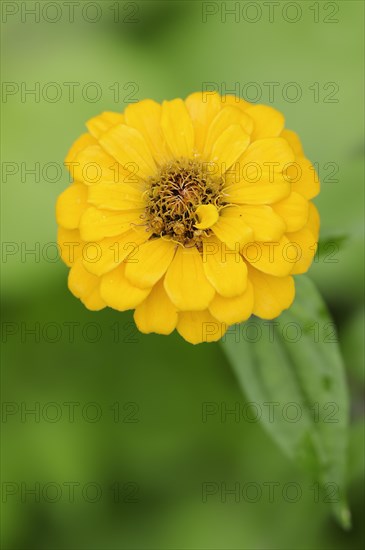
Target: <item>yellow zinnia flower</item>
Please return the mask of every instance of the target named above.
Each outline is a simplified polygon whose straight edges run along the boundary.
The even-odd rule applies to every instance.
[[[314,257],[319,229],[319,218],[316,208],[310,201],[319,191],[318,178],[311,163],[305,158],[298,135],[285,129],[283,115],[269,106],[251,104],[234,96],[200,92],[191,94],[186,100],[176,99],[159,104],[151,99],[128,105],[123,114],[105,112],[87,122],[88,131],[74,143],[65,160],[74,181],[60,196],[57,203],[58,240],[63,260],[71,267],[68,283],[71,291],[90,310],[99,310],[107,306],[122,311],[135,308],[134,319],[141,332],[167,334],[176,329],[190,343],[219,340],[228,326],[246,320],[253,314],[265,319],[273,319],[292,304],[295,294],[293,276],[307,271]]]

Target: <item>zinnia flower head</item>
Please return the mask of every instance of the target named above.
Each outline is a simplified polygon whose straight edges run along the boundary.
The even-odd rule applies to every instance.
[[[147,100],[128,105],[123,114],[105,112],[87,122],[88,131],[75,141],[65,160],[74,181],[60,196],[57,203],[58,240],[63,260],[71,267],[68,281],[69,289],[89,310],[99,310],[107,306],[120,311],[134,309],[134,319],[140,331],[170,334],[175,328],[190,343],[219,340],[230,325],[246,320],[253,314],[265,319],[273,319],[292,304],[295,292],[293,276],[307,271],[314,257],[319,229],[319,218],[316,208],[310,201],[319,191],[318,177],[311,163],[305,158],[299,138],[294,132],[284,129],[284,119],[281,113],[269,106],[251,104],[234,96],[198,92],[190,95],[186,100],[176,99],[159,103]]]

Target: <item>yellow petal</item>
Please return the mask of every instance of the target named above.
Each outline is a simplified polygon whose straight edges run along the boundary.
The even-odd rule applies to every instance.
[[[262,105],[253,105],[246,109],[246,113],[254,120],[254,128],[252,134],[252,140],[279,136],[283,129],[285,123],[284,116],[278,111],[270,106]]]
[[[275,277],[261,272],[249,266],[249,278],[253,286],[254,294],[254,301],[253,314],[264,319],[272,319],[280,315],[283,310],[289,308],[294,299],[295,293],[294,281],[292,277]]]
[[[213,298],[215,292],[213,287],[208,281],[204,272],[202,259],[196,247],[186,248],[178,246],[176,253],[167,271],[164,281],[164,287],[169,297],[178,309],[184,311],[196,311],[206,309]]]
[[[198,218],[199,222],[195,224],[195,227],[199,229],[207,229],[214,225],[219,218],[219,213],[217,208],[212,203],[207,205],[201,205],[196,209],[195,213]]]
[[[133,286],[125,276],[125,264],[122,264],[112,271],[106,274],[101,278],[100,291],[102,297],[108,306],[120,311],[124,311],[135,308],[137,306],[147,297],[151,289],[141,289]]]
[[[224,190],[231,202],[239,204],[271,204],[280,200],[289,194],[290,190],[290,183],[287,178],[285,169],[295,159],[294,154],[287,142],[282,138],[270,138],[258,140],[251,144],[235,165],[233,170],[227,175]]]
[[[148,333],[155,332],[155,333],[168,335],[176,328],[178,317],[176,308],[169,299],[165,291],[162,281],[159,281],[153,288],[151,292],[147,297],[136,309],[134,313],[134,320],[139,330],[143,333]]]
[[[140,246],[151,236],[145,231],[132,229],[119,236],[105,238],[98,242],[90,242],[85,244],[83,250],[83,259],[84,267],[91,273],[100,276],[114,269],[124,261],[131,261],[135,260]]]
[[[311,203],[309,203],[309,211],[308,220],[305,226],[300,231],[289,233],[286,235],[290,243],[286,250],[286,256],[292,263],[293,267],[291,273],[294,274],[298,274],[306,272],[312,263],[317,249],[317,245],[319,237],[319,233],[320,221],[318,212],[315,206]]]
[[[317,243],[318,237],[315,237],[309,227],[307,226],[298,231],[287,234],[288,239],[293,245],[291,252],[293,258],[298,257],[298,261],[294,264],[291,273],[294,274],[301,274],[307,272],[313,261],[317,248]]]
[[[131,172],[125,169],[111,156],[106,153],[98,143],[85,148],[77,154],[75,158],[72,172],[74,179],[83,183],[89,186],[93,186],[96,184],[120,184],[133,186],[137,189],[141,189],[144,185],[140,178],[132,171],[138,170],[135,166],[130,165]]]
[[[210,157],[206,159],[213,163],[217,167],[220,174],[224,174],[241,156],[243,152],[247,149],[250,139],[249,135],[244,131],[241,125],[236,124],[228,127],[218,138],[214,143],[211,150]]]
[[[277,202],[288,196],[291,188],[288,182],[283,181],[280,183],[269,183],[265,184],[259,183],[255,185],[243,185],[241,184],[233,185],[225,189],[225,194],[229,202],[236,204],[261,205],[269,205]]]
[[[175,253],[177,244],[172,241],[159,238],[151,240],[140,246],[136,254],[130,259],[126,265],[125,275],[132,284],[141,288],[150,288],[163,276],[171,263]]]
[[[209,307],[210,313],[219,321],[228,325],[242,322],[248,319],[252,314],[254,302],[254,297],[252,283],[248,280],[245,292],[239,296],[231,298],[226,298],[217,294],[214,298]]]
[[[136,103],[128,105],[125,111],[125,118],[127,125],[132,126],[141,133],[151,151],[153,156],[157,163],[161,165],[166,163],[172,158],[166,146],[160,123],[161,119],[162,108],[160,104],[150,99],[147,99]]]
[[[310,202],[309,205],[309,214],[308,219],[307,226],[310,230],[316,239],[318,240],[319,234],[320,224],[320,220],[319,213],[317,209],[314,204]]]
[[[308,219],[309,211],[309,203],[302,195],[292,192],[287,198],[274,204],[272,209],[284,220],[286,227],[286,231],[290,232],[299,230],[305,225]]]
[[[209,238],[203,241],[203,250],[202,255],[204,272],[208,280],[219,294],[229,298],[240,295],[244,292],[247,284],[247,266],[238,252],[227,250],[224,244],[216,239]]]
[[[178,319],[177,329],[180,335],[187,341],[192,344],[196,344],[204,342],[212,342],[217,341],[222,338],[227,329],[226,323],[221,323],[212,316],[208,310],[203,311],[179,312]]]
[[[188,96],[185,101],[187,108],[193,124],[195,135],[195,149],[200,153],[202,153],[205,142],[208,129],[212,121],[219,112],[221,108],[221,102],[219,94],[215,93],[197,92]]]
[[[242,214],[242,218],[247,225],[253,229],[253,240],[258,241],[274,241],[281,238],[286,229],[286,226],[282,219],[274,211],[270,206],[262,205],[244,205],[239,208],[239,213]]]
[[[122,234],[130,229],[134,226],[139,226],[143,224],[140,218],[141,214],[140,210],[113,211],[98,209],[92,206],[91,205],[83,214],[80,221],[80,233],[83,240],[88,241],[97,241],[107,237],[111,237]]]
[[[306,198],[309,199],[313,198],[318,195],[320,188],[320,183],[318,175],[314,167],[310,161],[303,157],[297,157],[294,162],[285,172],[287,179],[291,184],[292,190],[300,194]]]
[[[78,153],[85,148],[91,145],[95,145],[97,143],[96,139],[89,134],[88,133],[84,133],[76,140],[68,152],[64,162],[66,166],[74,161],[75,158]]]
[[[156,173],[156,165],[149,148],[141,133],[131,127],[122,124],[114,127],[109,130],[100,138],[100,142],[103,148],[113,157],[126,169],[132,172],[139,178],[147,178]]]
[[[61,193],[57,200],[56,209],[56,218],[59,225],[67,229],[76,229],[79,225],[80,219],[82,214],[87,207],[87,188],[82,184],[78,183],[74,183]]]
[[[106,304],[102,298],[99,289],[100,279],[94,275],[90,274],[84,267],[80,256],[70,270],[68,280],[68,286],[73,295],[81,300],[81,301],[88,309],[97,311],[104,308]]]
[[[285,169],[287,165],[294,162],[295,156],[293,151],[285,139],[278,137],[259,139],[250,144],[239,160],[242,179],[250,183],[256,184],[259,181],[266,180],[272,183],[276,183],[276,175],[286,175]],[[281,178],[277,181],[281,182]]]
[[[241,125],[245,133],[248,134],[252,131],[252,120],[243,111],[236,107],[231,106],[227,106],[222,108],[211,123],[208,130],[203,152],[203,158],[209,161],[212,157],[213,146],[220,136],[232,125]]]
[[[296,156],[304,156],[304,154],[301,142],[299,137],[298,134],[293,131],[288,129],[284,129],[281,133],[280,136],[284,138],[290,145]]]
[[[88,203],[96,206],[99,208],[104,208],[110,210],[115,210],[142,209],[146,206],[141,191],[127,184],[100,184],[90,187],[89,186],[88,197]]]
[[[107,111],[95,117],[94,117],[87,121],[86,125],[90,133],[94,138],[98,139],[107,131],[114,126],[124,123],[124,118],[123,114],[119,113],[111,112]]]
[[[283,277],[291,273],[293,266],[293,262],[290,253],[290,244],[285,235],[280,240],[273,242],[257,242],[249,243],[240,250],[245,259],[258,270],[279,277]]]
[[[101,148],[99,144],[94,144],[81,150],[75,157],[75,165],[73,169],[73,178],[83,183],[88,186],[102,182],[116,183],[116,173],[110,168],[118,163]]]
[[[62,259],[65,263],[69,267],[73,265],[77,259],[81,256],[84,243],[80,238],[80,234],[78,229],[66,229],[59,226],[57,234],[57,242],[60,250],[60,254]]]
[[[175,99],[170,101],[164,101],[162,105],[161,126],[166,142],[171,152],[175,158],[191,158],[193,154],[194,144],[194,131],[193,124],[185,104],[183,100],[179,99]]]
[[[224,95],[221,97],[222,105],[227,105],[234,106],[240,109],[245,112],[248,108],[252,106],[253,104],[243,99],[238,96],[230,94],[226,94],[228,95]]]
[[[212,228],[212,230],[219,240],[223,242],[229,249],[236,250],[241,246],[251,241],[253,237],[253,231],[244,221],[239,215],[238,209],[234,207],[227,207],[222,210],[218,221]]]

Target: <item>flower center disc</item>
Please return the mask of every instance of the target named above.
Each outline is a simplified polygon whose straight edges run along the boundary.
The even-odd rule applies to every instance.
[[[145,194],[147,203],[146,211],[149,228],[153,231],[154,235],[160,237],[167,236],[185,245],[189,243],[194,244],[203,233],[208,234],[209,230],[203,231],[193,227],[198,222],[195,212],[198,206],[202,205],[213,204],[219,209],[223,204],[223,177],[213,173],[212,167],[207,163],[201,163],[195,160],[181,159],[168,164],[162,167],[157,175],[148,179],[148,189]]]

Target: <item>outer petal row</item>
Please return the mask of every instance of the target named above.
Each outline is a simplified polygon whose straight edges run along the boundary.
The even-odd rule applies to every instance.
[[[289,307],[294,297],[294,285],[291,277],[274,277],[260,272],[249,265],[249,279],[246,283],[246,289],[238,296],[229,298],[213,293],[213,298],[208,307],[200,311],[192,310],[181,311],[166,291],[166,280],[161,279],[151,288],[142,289],[132,284],[126,276],[127,265],[123,264],[100,278],[91,274],[84,268],[81,258],[78,258],[71,269],[69,277],[69,289],[90,309],[101,309],[107,305],[121,311],[136,308],[135,321],[142,332],[157,332],[166,335],[176,328],[184,338],[193,343],[218,340],[231,324],[244,321],[253,313],[263,318],[271,319],[280,314],[283,309]]]

